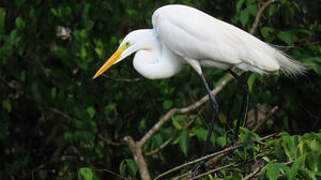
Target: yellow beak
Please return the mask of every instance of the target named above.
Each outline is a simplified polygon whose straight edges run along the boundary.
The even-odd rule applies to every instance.
[[[93,77],[93,79],[97,78],[99,76],[110,68],[119,58],[124,50],[124,48],[122,47],[118,49],[105,63],[106,64],[103,64]]]

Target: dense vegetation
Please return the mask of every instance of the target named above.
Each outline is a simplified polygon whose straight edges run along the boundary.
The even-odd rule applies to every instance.
[[[223,0],[207,1],[177,0],[151,1],[147,0],[131,1],[95,1],[11,0],[0,2],[0,155],[0,178],[7,179],[102,179],[124,177],[130,179],[141,179],[138,167],[128,146],[123,140],[125,136],[130,136],[137,142],[164,115],[172,108],[179,108],[187,106],[199,100],[205,93],[198,76],[190,67],[186,67],[181,73],[170,79],[153,81],[142,78],[132,67],[131,57],[111,69],[97,80],[92,80],[92,76],[108,56],[117,48],[120,41],[127,33],[135,29],[151,27],[151,16],[154,10],[163,5],[171,3],[177,3],[190,5],[248,31],[252,28],[259,10],[267,2],[263,0]],[[310,69],[305,76],[290,78],[283,75],[277,76],[264,76],[253,73],[249,76],[250,95],[247,128],[242,128],[240,138],[244,145],[233,153],[217,160],[211,169],[234,163],[233,167],[223,169],[205,177],[209,178],[240,179],[247,176],[257,168],[257,179],[321,179],[321,110],[321,37],[320,6],[318,1],[281,0],[268,4],[255,29],[254,35],[268,43],[275,44],[293,58],[306,64]],[[151,177],[155,177],[165,171],[180,164],[198,158],[207,133],[207,124],[212,111],[206,103],[192,112],[174,114],[166,124],[147,141],[142,149]],[[240,86],[233,79],[216,95],[220,108],[212,139],[212,151],[219,150],[230,143],[235,122],[238,116],[241,98],[237,90]],[[214,68],[204,70],[209,83],[213,88],[226,78],[226,72]],[[151,153],[165,142],[169,143],[160,150],[155,153]],[[262,138],[273,133],[278,133],[266,139]],[[182,169],[178,175],[189,169]]]

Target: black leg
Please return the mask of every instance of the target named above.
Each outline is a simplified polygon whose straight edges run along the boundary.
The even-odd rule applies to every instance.
[[[216,120],[218,111],[218,105],[216,100],[213,95],[212,96],[211,89],[209,87],[203,74],[201,74],[201,76],[202,82],[209,96],[209,100],[210,99],[213,111],[212,116],[208,133],[207,138],[202,150],[202,156],[206,155],[208,146],[209,144],[212,133],[213,132],[214,122]]]
[[[241,109],[237,123],[234,136],[233,139],[233,144],[237,141],[239,132],[239,129],[241,122],[246,122],[247,105],[248,101],[248,83],[247,85],[248,74],[247,72],[243,75],[240,76],[235,73],[231,70],[228,70],[232,75],[234,78],[238,80],[238,81],[241,85],[241,91],[243,98],[242,97]]]
[[[217,117],[218,109],[218,105],[216,100],[212,94],[210,89],[203,74],[201,74],[201,79],[204,86],[209,96],[210,102],[211,100],[212,110],[213,108],[212,116],[208,133],[205,144],[203,145],[201,157],[205,156],[207,154],[208,144],[209,146],[211,136],[213,132],[214,123]],[[197,171],[202,170],[200,171],[204,170],[204,161],[203,161],[199,163],[191,170],[192,172],[192,176],[194,176]]]

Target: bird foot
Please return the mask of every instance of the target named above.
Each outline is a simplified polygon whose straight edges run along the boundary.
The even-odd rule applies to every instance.
[[[190,178],[192,178],[198,175],[199,174],[200,174],[205,171],[205,164],[203,160],[202,162],[200,162],[192,168],[190,176]]]

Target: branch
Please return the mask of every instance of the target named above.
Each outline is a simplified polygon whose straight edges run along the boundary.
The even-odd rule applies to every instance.
[[[138,166],[139,171],[142,179],[145,180],[149,180],[151,179],[148,171],[146,162],[145,161],[142,153],[141,146],[139,146],[139,144],[134,141],[132,137],[128,136],[127,135],[124,139],[127,143],[134,156],[134,159],[136,163]]]
[[[206,96],[204,96],[199,100],[188,106],[181,108],[174,108],[170,110],[148,131],[139,142],[138,142],[140,146],[143,146],[147,141],[147,140],[151,138],[153,134],[157,132],[161,127],[164,123],[165,123],[173,116],[178,113],[185,114],[183,113],[187,113],[196,109],[202,105],[209,100],[209,98],[207,94]],[[212,90],[212,94],[215,96],[217,94],[224,88],[226,84],[232,80],[234,78],[230,75],[226,75],[228,76],[222,80],[222,81],[216,88]]]
[[[156,180],[166,175],[176,171],[190,165],[200,162],[213,157],[216,156],[220,155],[221,154],[225,154],[225,153],[236,149],[240,147],[241,147],[241,145],[237,145],[233,147],[230,147],[226,148],[221,151],[214,153],[210,154],[195,160],[178,166],[167,171],[157,176],[155,179]]]
[[[258,160],[254,165],[257,165],[257,167],[248,175],[241,180],[248,180],[255,176],[256,176],[257,173],[259,173],[262,167],[259,162]]]
[[[267,7],[276,1],[277,0],[272,0],[265,2],[259,9],[254,22],[251,29],[250,28],[250,33],[253,34],[254,34],[257,29],[258,25],[260,21],[260,17],[261,18],[264,11]]]
[[[268,119],[270,119],[271,116],[275,114],[275,113],[278,108],[278,106],[274,106],[276,107],[273,107],[269,113],[265,118],[266,119],[264,119],[257,124],[253,129],[252,132],[256,132]]]
[[[149,152],[145,152],[146,157],[147,156],[150,156],[156,153],[157,153],[164,148],[173,140],[175,136],[173,136],[171,137],[157,148]]]
[[[207,175],[218,171],[224,169],[237,166],[241,165],[241,163],[233,163],[220,167],[216,168],[201,174],[190,179],[189,180],[199,179],[200,178]]]
[[[126,143],[124,142],[115,142],[109,139],[105,138],[101,135],[98,135],[98,138],[105,142],[106,144],[115,146],[119,146],[126,145]]]

